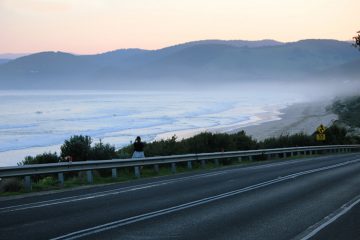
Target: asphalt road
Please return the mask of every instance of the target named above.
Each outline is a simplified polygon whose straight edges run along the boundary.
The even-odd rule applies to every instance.
[[[131,182],[105,186],[9,200],[0,199],[0,239],[140,239],[272,239],[276,240],[287,239],[360,239],[359,228],[360,206],[360,154],[349,154],[308,158],[301,160],[281,161],[243,167],[223,168],[211,171],[176,175],[152,179],[143,179]]]

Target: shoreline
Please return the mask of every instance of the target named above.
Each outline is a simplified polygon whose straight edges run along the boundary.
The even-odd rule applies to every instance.
[[[231,124],[226,126],[220,126],[208,127],[193,129],[182,130],[158,134],[153,141],[164,140],[169,139],[176,135],[177,139],[180,140],[192,137],[196,135],[204,132],[219,133],[235,133],[242,130],[242,128],[250,126],[257,126],[269,122],[279,120],[281,119],[281,115],[283,115],[282,111],[286,109],[291,105],[283,107],[272,107],[265,111],[256,113],[247,120],[243,121],[240,123]]]
[[[170,138],[175,135],[178,140],[191,137],[202,132],[223,133],[232,134],[243,130],[250,136],[257,140],[263,140],[267,138],[303,132],[307,134],[312,134],[321,123],[326,126],[330,125],[333,121],[337,119],[337,115],[327,112],[325,108],[331,102],[305,102],[301,103],[296,103],[281,107],[273,107],[264,108],[264,111],[256,113],[247,120],[240,123],[233,124],[226,126],[218,126],[206,128],[182,130],[157,134],[153,141],[162,139],[165,140]],[[48,146],[14,150],[4,152],[0,152],[0,158],[5,160],[0,160],[0,167],[12,166],[16,166],[18,162],[22,162],[23,158],[15,163],[14,162],[15,155],[33,156],[46,152],[59,151],[61,145],[51,145],[53,146]]]
[[[278,137],[282,135],[290,135],[298,133],[312,134],[320,124],[327,126],[331,125],[333,121],[337,120],[338,116],[335,114],[327,111],[326,108],[331,102],[328,101],[324,102],[312,102],[296,103],[289,106],[282,111],[281,119],[274,121],[265,122],[259,125],[254,125],[245,127],[241,129],[237,129],[237,131],[243,130],[249,135],[258,140],[264,140],[265,138]],[[230,131],[227,133],[234,133],[235,131]]]
[[[326,108],[331,102],[326,101],[324,102],[309,102],[295,103],[275,110],[258,113],[251,117],[253,119],[244,122],[227,126],[219,126],[207,128],[184,130],[177,131],[169,133],[163,133],[156,136],[155,140],[168,139],[175,135],[178,140],[192,137],[203,132],[220,133],[224,133],[233,134],[243,130],[250,136],[257,140],[264,140],[265,138],[278,137],[282,135],[290,135],[298,133],[312,134],[320,124],[327,126],[331,125],[332,122],[338,119],[337,115],[326,110]]]

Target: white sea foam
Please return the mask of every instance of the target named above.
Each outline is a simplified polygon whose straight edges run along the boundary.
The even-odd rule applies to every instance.
[[[27,155],[33,155],[49,151],[59,151],[59,146],[72,135],[89,135],[95,140],[101,139],[114,145],[118,148],[128,144],[139,134],[146,141],[170,137],[175,134],[183,138],[202,131],[222,131],[226,129],[233,129],[280,118],[279,110],[289,104],[300,101],[299,97],[284,95],[275,97],[263,95],[259,97],[249,94],[208,92],[204,93],[186,92],[132,92],[128,91],[114,92],[99,92],[91,91],[71,92],[49,91],[0,91],[0,166],[16,165]]]

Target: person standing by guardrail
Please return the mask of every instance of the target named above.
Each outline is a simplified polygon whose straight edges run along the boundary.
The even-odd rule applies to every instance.
[[[134,147],[134,152],[132,156],[132,158],[143,158],[145,157],[144,152],[144,145],[145,145],[141,140],[140,136],[137,136],[137,137],[133,145]]]

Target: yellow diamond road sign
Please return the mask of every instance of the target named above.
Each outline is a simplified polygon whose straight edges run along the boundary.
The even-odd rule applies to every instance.
[[[316,140],[319,141],[325,141],[326,137],[326,135],[324,134],[316,134]]]
[[[321,124],[317,129],[317,133],[322,134],[324,134],[326,130],[326,127],[325,126]]]

